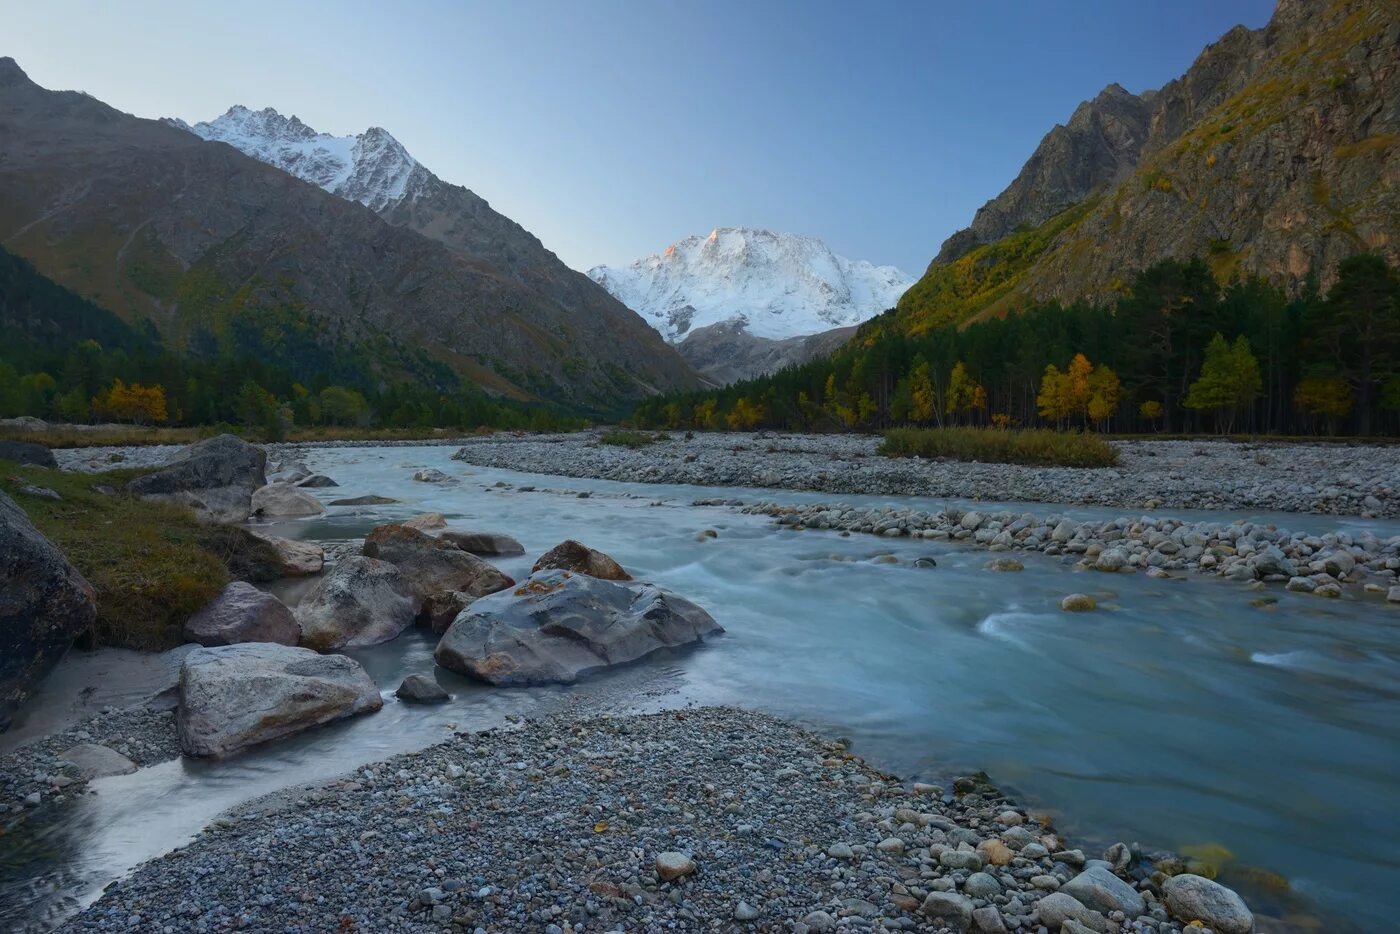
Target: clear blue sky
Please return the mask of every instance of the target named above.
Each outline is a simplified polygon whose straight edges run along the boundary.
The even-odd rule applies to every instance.
[[[1111,81],[1140,92],[1181,74],[1203,47],[1236,23],[1261,27],[1272,12],[1273,0],[1108,0],[992,2],[608,2],[508,0],[497,2],[242,2],[0,0],[1,48],[45,87],[81,89],[135,115],[211,119],[235,103],[293,113],[318,130],[342,134],[383,125],[438,176],[471,188],[532,231],[574,268],[627,261],[716,226],[745,225],[817,235],[842,254],[921,272],[946,236],[969,222],[976,208],[1007,185],[1044,133]]]

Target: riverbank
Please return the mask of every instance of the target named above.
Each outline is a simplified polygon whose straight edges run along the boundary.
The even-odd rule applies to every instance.
[[[1172,904],[1182,914],[1187,883],[1170,883],[1126,846],[1110,848],[1111,864],[1091,861],[980,778],[958,779],[947,791],[928,785],[905,787],[852,755],[843,742],[827,740],[771,716],[718,706],[595,720],[558,716],[483,733],[455,735],[445,743],[362,768],[341,779],[261,799],[223,816],[188,846],[146,864],[63,927],[64,931],[257,930],[436,930],[551,931],[725,927],[795,930],[1015,930],[1079,920],[1064,930],[1182,931],[1159,897],[1163,885],[1182,888]]]
[[[1112,442],[1121,454],[1118,467],[1083,469],[886,458],[876,454],[879,437],[856,435],[670,433],[665,440],[636,448],[600,444],[598,431],[567,434],[518,436],[496,435],[467,439],[454,458],[473,465],[618,481],[774,488],[848,494],[876,494],[1109,506],[1137,511],[1164,508],[1285,511],[1386,518],[1400,517],[1400,449],[1390,446],[1218,441],[1138,440]]]

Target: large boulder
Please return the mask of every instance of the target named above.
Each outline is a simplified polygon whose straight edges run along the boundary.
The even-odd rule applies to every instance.
[[[254,532],[253,535],[267,543],[271,548],[275,556],[276,562],[274,566],[279,577],[303,577],[321,573],[324,567],[324,549],[315,543],[300,541]]]
[[[1188,873],[1170,877],[1163,886],[1163,895],[1166,906],[1172,917],[1187,924],[1197,920],[1219,934],[1250,934],[1254,928],[1254,918],[1242,899],[1232,890],[1204,877]]]
[[[316,497],[302,490],[294,484],[285,482],[277,482],[261,487],[253,492],[251,498],[251,513],[256,516],[266,518],[291,518],[315,516],[325,512],[325,508]]]
[[[439,537],[455,545],[462,550],[476,555],[497,556],[508,556],[524,554],[524,547],[517,539],[503,533],[489,532],[465,531],[446,529],[441,532]]]
[[[8,727],[13,712],[32,692],[72,644],[74,638],[92,627],[97,619],[94,589],[47,538],[36,530],[22,509],[7,496],[0,492],[0,731]]]
[[[236,581],[227,585],[214,600],[187,620],[184,627],[185,640],[205,646],[217,646],[251,642],[268,642],[289,645],[298,645],[300,629],[290,609],[274,596],[244,582]]]
[[[569,684],[586,672],[635,661],[661,649],[692,644],[723,630],[705,610],[690,601],[648,583],[623,583],[557,569],[536,572],[517,588],[479,598],[456,618],[436,647],[435,658],[440,666],[498,685],[523,685],[556,682]]]
[[[420,609],[431,595],[447,591],[459,591],[478,597],[513,586],[514,580],[480,558],[463,551],[451,542],[403,524],[389,524],[375,528],[366,537],[362,552],[367,556],[389,562],[397,567],[403,575],[411,591],[418,599]]]
[[[234,436],[225,434],[201,441],[177,452],[163,468],[130,481],[126,486],[131,492],[147,498],[189,506],[204,519],[221,522],[242,522],[250,516],[252,492],[266,484],[266,455],[263,450]]]
[[[359,663],[343,655],[321,655],[308,649],[265,643],[246,644],[197,649],[187,656],[182,667],[179,688],[178,732],[183,753],[192,756],[221,756],[349,716],[378,710],[384,703],[374,682]]]
[[[43,445],[31,442],[0,440],[0,460],[10,461],[15,463],[56,469],[58,465],[52,451]]]
[[[300,628],[300,644],[321,651],[341,648],[373,645],[393,639],[414,620],[421,602],[413,597],[402,573],[391,563],[362,556],[349,556],[338,562],[303,598],[296,608],[295,615]]]
[[[629,581],[633,579],[612,557],[574,540],[566,540],[542,555],[532,567],[532,573],[550,569],[564,569],[606,580]]]

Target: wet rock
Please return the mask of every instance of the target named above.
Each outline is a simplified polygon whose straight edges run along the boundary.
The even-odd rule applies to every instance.
[[[31,442],[0,440],[0,460],[7,461],[23,465],[30,465],[53,469],[58,467],[56,459],[51,450],[43,445]]]
[[[190,756],[221,756],[349,716],[378,710],[383,702],[376,686],[359,663],[343,655],[321,655],[308,649],[262,643],[196,649],[185,658],[181,672],[177,723],[182,751]]]
[[[629,581],[633,579],[618,563],[609,556],[574,540],[566,540],[548,551],[537,560],[532,568],[532,573],[550,569],[563,569],[606,580]]]
[[[323,548],[315,543],[295,540],[252,531],[253,535],[270,545],[275,555],[272,577],[300,577],[318,574],[323,570],[325,557]]]
[[[330,488],[339,487],[338,483],[328,476],[318,474],[314,474],[296,482],[296,486],[304,488]]]
[[[423,605],[421,613],[426,619],[432,632],[437,635],[443,634],[459,614],[477,598],[470,594],[460,591],[442,591],[429,596]]]
[[[1253,916],[1241,898],[1233,891],[1209,879],[1198,875],[1184,874],[1171,877],[1163,886],[1163,896],[1167,909],[1173,917],[1188,924],[1197,920],[1219,934],[1250,934],[1254,926]]]
[[[290,483],[278,482],[269,484],[254,491],[251,497],[251,514],[263,518],[291,518],[315,516],[325,513],[325,508],[317,498]]]
[[[433,468],[425,468],[415,472],[412,479],[419,482],[434,483],[438,483],[445,482],[451,479],[448,475],[437,469]]]
[[[290,609],[274,596],[244,582],[236,581],[227,585],[214,600],[187,620],[184,627],[185,640],[205,646],[217,646],[248,642],[268,642],[296,646],[300,637],[300,629]]]
[[[466,552],[477,555],[490,556],[507,556],[524,554],[524,546],[511,536],[502,533],[462,531],[447,529],[441,533],[440,537]]]
[[[303,598],[294,611],[301,632],[300,645],[323,651],[340,648],[374,645],[394,638],[414,620],[421,602],[414,598],[402,573],[390,563],[363,556],[350,556],[338,562]]]
[[[1128,918],[1136,918],[1145,912],[1146,908],[1143,898],[1128,884],[1102,865],[1091,865],[1061,887],[1060,891],[1073,897],[1088,908],[1106,914],[1121,910]]]
[[[417,514],[399,524],[405,527],[426,532],[430,532],[445,529],[447,524],[445,516],[441,513],[435,512]]]
[[[723,631],[708,613],[692,602],[650,584],[616,582],[556,569],[537,572],[516,588],[477,599],[453,622],[436,648],[435,659],[443,667],[498,685],[521,685],[554,682],[570,683],[588,671],[632,662],[661,649],[689,645]]]
[[[103,745],[91,744],[78,744],[61,753],[59,757],[70,763],[82,778],[89,780],[112,775],[129,774],[137,770],[137,765],[125,756]]]
[[[1016,572],[1024,570],[1024,566],[1021,561],[1011,558],[998,558],[993,560],[986,565],[987,569],[999,572]]]
[[[478,598],[514,585],[514,580],[480,558],[463,551],[450,541],[435,537],[406,525],[390,524],[375,528],[366,537],[362,552],[367,556],[389,562],[398,568],[421,609],[430,596],[447,591],[461,591]]]
[[[329,506],[351,506],[374,505],[385,505],[397,503],[397,499],[371,494],[354,497],[338,499],[330,502]]]
[[[1040,899],[1036,906],[1040,920],[1050,931],[1058,931],[1066,920],[1074,920],[1097,932],[1107,931],[1107,920],[1104,915],[1086,906],[1070,895],[1063,892],[1053,892]]]
[[[78,635],[92,628],[96,619],[95,591],[55,546],[35,529],[25,513],[7,496],[0,492],[0,730],[7,728],[13,712],[37,687]]]
[[[1061,602],[1061,609],[1070,612],[1083,612],[1095,610],[1097,605],[1093,597],[1085,594],[1076,593],[1065,596]]]
[[[188,506],[208,522],[242,522],[250,516],[252,493],[266,484],[266,455],[262,449],[234,436],[226,434],[198,442],[177,452],[165,467],[127,482],[127,490],[146,498]]]
[[[395,693],[398,698],[406,702],[424,704],[434,704],[448,701],[451,697],[436,681],[424,675],[418,674],[411,674],[405,677]]]

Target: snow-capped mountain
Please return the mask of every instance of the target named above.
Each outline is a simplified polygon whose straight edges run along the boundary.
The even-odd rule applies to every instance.
[[[172,117],[165,121],[208,140],[225,142],[252,156],[344,198],[359,202],[377,211],[401,201],[426,182],[429,174],[389,132],[375,126],[358,135],[339,137],[317,132],[295,117],[285,117],[271,107],[256,111],[236,105],[214,120],[192,124]]]
[[[717,228],[707,236],[692,236],[625,267],[597,266],[588,275],[656,327],[668,341],[678,342],[697,329],[720,323],[743,323],[750,336],[783,340],[856,324],[892,307],[914,280],[897,268],[841,258],[816,238],[740,227]]]

